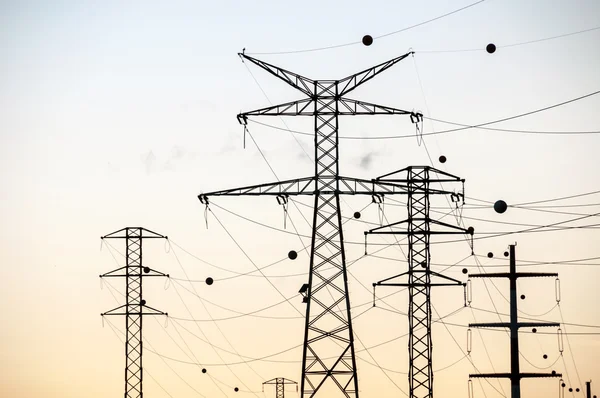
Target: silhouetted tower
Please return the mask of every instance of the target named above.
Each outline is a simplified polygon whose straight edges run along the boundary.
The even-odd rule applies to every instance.
[[[399,234],[408,236],[408,271],[372,284],[375,291],[376,286],[398,286],[408,287],[409,299],[408,317],[409,321],[409,398],[433,398],[432,340],[431,335],[431,286],[465,286],[465,283],[435,272],[430,269],[431,256],[430,251],[430,235],[465,234],[472,235],[473,231],[430,219],[430,195],[449,195],[455,205],[464,200],[464,179],[428,166],[412,166],[380,177],[375,181],[384,181],[408,185],[408,199],[407,204],[408,216],[406,220],[375,228],[365,232],[365,241],[368,234]],[[462,183],[462,192],[458,193],[441,189],[433,189],[429,186],[433,183],[440,184]],[[405,276],[409,279],[404,283],[392,281]],[[442,278],[442,282],[432,282],[432,277]],[[407,230],[397,230],[393,229],[405,225]]]
[[[288,385],[295,385],[296,387],[296,391],[298,390],[297,383],[297,382],[288,379],[282,378],[277,378],[270,380],[263,383],[263,393],[264,391],[264,386],[267,385],[275,385],[276,398],[285,398],[285,386]]]
[[[170,276],[142,265],[142,244],[144,239],[168,239],[166,237],[144,228],[136,227],[127,227],[102,237],[101,239],[125,239],[126,250],[125,255],[125,266],[101,275],[100,278],[119,277],[124,277],[126,281],[126,304],[101,314],[102,316],[115,315],[125,316],[126,322],[126,331],[125,354],[126,358],[125,375],[125,398],[143,398],[143,372],[142,361],[143,349],[142,320],[144,315],[168,315],[147,305],[143,297],[143,277]]]
[[[358,397],[358,384],[347,279],[346,264],[340,208],[340,194],[363,195],[406,193],[406,188],[395,184],[339,176],[338,117],[348,115],[410,115],[413,122],[421,120],[423,115],[390,107],[350,99],[345,96],[353,90],[407,57],[408,53],[339,80],[313,80],[243,54],[239,57],[260,67],[302,93],[308,98],[256,110],[238,115],[238,121],[245,126],[250,116],[308,116],[314,118],[314,176],[310,177],[207,193],[199,195],[200,201],[208,206],[208,198],[212,196],[271,195],[284,202],[292,195],[305,195],[314,196],[314,206],[309,278],[305,299],[307,303],[302,368],[301,393],[303,397],[313,397],[327,382],[340,392],[342,397]]]
[[[563,377],[562,375],[553,371],[552,373],[521,373],[519,362],[519,337],[518,332],[520,327],[559,327],[560,323],[545,322],[547,323],[525,322],[518,322],[517,293],[517,279],[531,277],[557,277],[558,273],[537,273],[529,272],[517,273],[516,268],[515,245],[509,245],[510,267],[509,273],[497,273],[471,274],[470,277],[477,278],[508,278],[510,282],[510,323],[475,323],[469,324],[469,327],[483,327],[487,328],[500,327],[510,328],[511,368],[510,373],[501,373],[471,374],[470,378],[509,378],[511,381],[511,398],[521,398],[520,384],[521,378]]]

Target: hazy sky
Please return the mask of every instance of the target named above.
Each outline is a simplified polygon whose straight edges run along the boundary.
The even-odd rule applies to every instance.
[[[352,45],[329,50],[288,54],[275,53],[357,42],[367,33],[375,37],[448,13],[470,2],[260,1],[40,1],[0,2],[0,196],[0,269],[4,282],[0,292],[0,396],[114,397],[123,395],[124,345],[98,314],[121,304],[124,281],[116,279],[102,289],[97,276],[123,263],[121,242],[100,249],[100,236],[127,226],[142,226],[169,236],[174,244],[152,241],[144,248],[145,263],[174,277],[170,282],[149,280],[144,293],[149,305],[169,313],[171,320],[145,318],[145,397],[274,396],[274,390],[261,391],[261,382],[281,376],[300,382],[303,321],[292,307],[305,311],[297,290],[306,281],[308,240],[293,233],[292,221],[302,236],[310,235],[310,201],[307,197],[290,207],[287,234],[238,218],[227,210],[278,229],[283,229],[283,211],[273,198],[222,198],[213,202],[207,228],[198,193],[275,180],[273,175],[248,136],[246,148],[235,114],[302,97],[296,91],[235,55],[244,48],[260,58],[312,78],[340,78],[414,49],[415,54],[353,93],[352,97],[423,113],[437,119],[472,125],[535,110],[600,90],[600,30],[521,46],[507,46],[600,26],[600,2],[593,0],[489,0],[456,14],[410,30],[375,40],[372,46]],[[416,138],[340,141],[340,173],[368,179],[413,164],[428,164],[427,148],[436,166],[466,179],[467,204],[462,216],[482,235],[566,221],[600,212],[600,194],[510,208],[503,216],[484,203],[502,198],[512,205],[600,191],[600,134],[574,135],[525,134],[472,129],[426,137],[424,146]],[[349,260],[360,259],[349,268],[361,397],[399,397],[407,390],[407,318],[407,292],[378,289],[378,298],[393,294],[372,309],[371,283],[406,269],[401,251],[391,238],[372,238],[369,250],[389,260],[363,255],[363,231],[379,221],[380,213],[369,197],[344,199],[343,217],[363,208],[361,221],[347,221],[344,230]],[[529,267],[525,270],[559,272],[562,301],[556,307],[554,278],[520,280],[522,317],[600,326],[600,255],[598,226],[476,240],[475,254],[487,272],[509,264],[501,253],[517,241],[517,257],[526,261],[570,263]],[[452,398],[467,397],[468,373],[509,371],[509,339],[505,331],[474,331],[471,356],[466,358],[468,322],[498,322],[493,310],[507,315],[508,282],[473,280],[473,309],[464,308],[433,327],[436,396]],[[600,335],[574,334],[565,339],[561,358],[554,328],[543,334],[522,333],[522,372],[562,372],[568,386],[584,389],[584,382],[592,378],[596,395],[600,392]],[[304,150],[312,154],[312,138],[251,123],[249,129],[280,179],[310,176],[314,169]],[[490,127],[543,131],[600,131],[600,95]],[[339,135],[361,137],[412,135],[416,130],[407,117],[341,118]],[[433,245],[432,258],[436,272],[457,263],[444,273],[463,280],[462,267],[477,265],[466,242]],[[434,319],[460,309],[464,303],[461,290],[442,288],[433,292]],[[523,380],[523,397],[544,398],[558,395],[557,379]],[[509,393],[509,382],[474,382],[475,397],[499,397]],[[405,218],[404,197],[387,200],[384,213],[390,222]],[[284,121],[292,130],[311,132],[311,118],[289,118]],[[260,274],[238,275],[278,262],[264,271],[291,304],[280,304],[282,297]],[[596,334],[600,329],[565,325],[563,332]],[[562,226],[597,225],[597,214]],[[440,131],[454,126],[426,121],[425,132]],[[125,319],[108,318],[121,337]],[[216,220],[215,215],[246,252],[251,263]],[[285,128],[279,117],[256,120]],[[499,47],[493,56],[483,50],[490,41]],[[285,258],[292,248],[300,254],[294,262]],[[216,280],[211,287],[201,282],[209,276]],[[436,161],[443,153],[449,160],[443,165]],[[431,206],[448,207],[442,198]],[[567,260],[596,259],[575,263]]]

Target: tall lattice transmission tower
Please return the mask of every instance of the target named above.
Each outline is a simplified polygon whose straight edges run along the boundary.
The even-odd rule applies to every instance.
[[[339,170],[338,123],[339,116],[374,115],[408,115],[414,123],[423,119],[421,114],[352,99],[346,95],[412,54],[408,53],[341,79],[321,80],[311,79],[241,53],[241,59],[252,63],[304,94],[307,98],[239,114],[238,121],[245,126],[251,116],[306,116],[314,118],[314,176],[201,194],[199,200],[208,206],[210,197],[221,196],[269,195],[278,197],[282,201],[287,201],[288,196],[305,195],[314,197],[309,278],[305,292],[306,311],[302,366],[301,393],[302,397],[313,397],[321,391],[329,396],[359,397],[358,383],[350,306],[340,205],[340,195],[372,195],[407,194],[406,185],[391,182],[368,180],[340,176]]]
[[[456,205],[464,201],[464,184],[464,180],[456,176],[428,166],[411,166],[380,177],[376,181],[385,181],[408,185],[407,208],[409,217],[405,220],[375,228],[365,232],[365,241],[368,234],[391,234],[408,235],[408,270],[373,284],[373,289],[378,286],[408,287],[409,303],[408,313],[409,329],[409,398],[433,398],[432,344],[431,329],[432,320],[431,305],[431,287],[439,286],[465,286],[465,283],[432,271],[430,267],[431,260],[430,241],[432,235],[465,234],[473,235],[473,229],[466,229],[439,221],[430,218],[430,195],[448,195]],[[463,185],[462,189],[458,192],[432,188],[432,184],[441,185],[458,183]],[[403,226],[407,229],[396,229]],[[406,282],[398,281],[407,278]],[[442,280],[437,282],[433,278]]]
[[[143,265],[143,259],[142,252],[144,239],[167,239],[167,237],[141,227],[127,227],[104,236],[100,239],[125,239],[125,266],[116,269],[99,276],[102,278],[111,278],[116,277],[125,278],[126,285],[125,304],[101,314],[103,316],[125,316],[126,326],[125,356],[126,360],[125,369],[125,398],[143,398],[143,368],[142,364],[143,352],[143,341],[142,328],[143,316],[150,315],[167,315],[167,314],[149,306],[143,298],[143,277],[168,277],[170,276]]]

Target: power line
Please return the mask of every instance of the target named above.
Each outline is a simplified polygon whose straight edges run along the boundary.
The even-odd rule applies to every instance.
[[[435,21],[449,16],[477,5],[484,2],[486,0],[480,0],[476,2],[442,15],[404,28],[374,37],[374,39],[379,39],[400,33]],[[273,55],[294,54],[312,52],[327,50],[351,46],[354,45],[361,44],[361,41],[346,42],[347,43],[315,48],[288,51],[268,52],[261,52],[247,53],[250,55]]]
[[[572,99],[531,111],[479,124],[470,124],[450,122],[424,116],[423,118],[433,121],[461,126],[457,128],[437,131],[425,132],[420,133],[419,136],[428,136],[444,134],[471,129],[491,129],[484,126],[486,126],[520,118],[542,112],[559,107],[600,94],[600,90],[598,90]],[[539,134],[563,135],[568,134],[599,134],[600,131],[584,131],[562,132],[550,132],[527,130],[493,129],[494,130],[509,132]],[[392,139],[415,138],[413,134],[408,135],[372,136],[368,137],[344,136],[340,135],[338,139],[353,140],[377,140]],[[314,136],[314,133],[303,132],[279,127],[250,119],[251,122],[272,128],[302,135]]]
[[[590,28],[557,35],[551,36],[543,38],[509,44],[501,45],[496,45],[497,48],[508,48],[526,45],[535,43],[557,39],[599,30],[600,26]],[[434,53],[452,53],[469,52],[473,52],[486,51],[482,48],[473,48],[471,49],[440,50],[419,50],[414,52],[421,54]]]

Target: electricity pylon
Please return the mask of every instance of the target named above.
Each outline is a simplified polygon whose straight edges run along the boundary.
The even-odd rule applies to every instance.
[[[374,283],[372,287],[383,286],[408,287],[409,299],[408,317],[409,321],[409,398],[433,398],[432,340],[431,335],[431,286],[465,286],[465,283],[430,270],[430,235],[453,234],[473,234],[473,229],[469,230],[431,219],[429,214],[430,206],[430,195],[448,195],[457,206],[460,201],[464,201],[464,179],[428,166],[412,166],[377,178],[377,181],[386,181],[408,185],[408,216],[406,220],[375,228],[365,232],[365,241],[368,234],[393,234],[408,235],[408,271]],[[447,183],[463,183],[462,192],[447,191],[443,189],[430,189],[432,183],[442,184]],[[392,282],[405,276],[408,282]],[[432,277],[442,278],[443,282],[432,282]],[[406,230],[393,229],[406,225]]]
[[[125,354],[126,359],[125,374],[125,398],[143,398],[143,374],[142,359],[143,351],[142,320],[144,315],[169,315],[165,313],[146,305],[146,300],[142,299],[143,277],[169,277],[169,275],[154,270],[147,266],[143,266],[142,259],[142,244],[144,239],[168,238],[144,228],[136,227],[127,227],[104,236],[100,239],[125,239],[126,249],[125,255],[126,265],[104,274],[99,278],[120,277],[125,277],[126,283],[126,304],[101,314],[102,316],[115,315],[124,315],[126,320],[126,331]]]
[[[285,386],[288,385],[296,385],[296,392],[298,388],[297,386],[297,382],[288,379],[282,378],[276,378],[271,380],[270,380],[263,383],[263,393],[264,391],[264,386],[267,385],[275,385],[276,398],[285,398]]]
[[[510,323],[475,323],[469,324],[469,327],[481,327],[488,328],[501,327],[510,329],[510,345],[511,369],[510,373],[469,374],[470,378],[509,378],[511,382],[511,398],[521,398],[520,383],[522,378],[562,377],[562,374],[554,372],[550,373],[521,373],[519,362],[519,336],[518,332],[520,327],[559,327],[560,323],[547,322],[543,323],[535,322],[518,322],[517,293],[517,279],[527,277],[557,277],[558,273],[537,273],[529,272],[517,273],[516,268],[515,245],[509,245],[510,265],[509,273],[497,273],[471,274],[470,277],[477,278],[508,278],[510,282]]]
[[[238,121],[245,126],[250,116],[309,116],[314,118],[314,176],[202,194],[198,196],[201,202],[207,205],[210,196],[272,195],[285,202],[288,196],[299,195],[314,196],[314,207],[311,246],[309,280],[305,298],[306,312],[302,367],[301,396],[313,397],[327,382],[340,391],[342,397],[358,397],[358,384],[348,288],[346,266],[340,207],[340,194],[361,195],[406,194],[406,188],[399,184],[339,176],[338,119],[339,115],[409,115],[414,122],[421,120],[421,114],[347,98],[347,94],[407,57],[408,53],[339,80],[313,80],[241,53],[239,57],[260,67],[302,93],[308,98],[256,110],[238,115]]]

